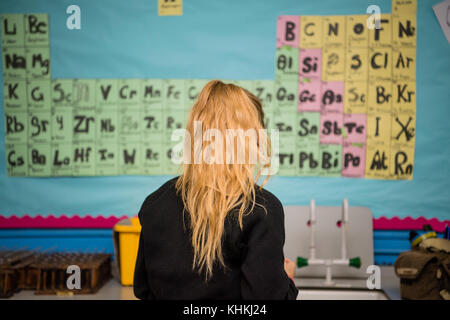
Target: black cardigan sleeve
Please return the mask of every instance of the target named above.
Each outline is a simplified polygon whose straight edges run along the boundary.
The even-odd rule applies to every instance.
[[[139,299],[146,300],[151,300],[155,299],[150,288],[148,281],[147,273],[145,261],[144,238],[143,215],[147,206],[150,196],[144,202],[138,214],[141,226],[142,226],[139,239],[139,244],[134,273],[133,288],[135,296]]]
[[[141,230],[139,241],[139,245],[137,257],[135,266],[133,286],[134,293],[136,297],[143,300],[154,299],[152,294],[148,283],[147,274],[145,266],[144,251],[144,242],[143,233]]]
[[[267,213],[260,209],[255,211],[246,217],[246,226],[244,223],[244,252],[243,263],[241,267],[242,274],[241,289],[242,299],[256,299],[295,300],[298,294],[298,290],[293,282],[287,275],[284,269],[284,259],[283,248],[285,239],[284,220],[284,213],[282,205],[277,198],[274,197],[266,202],[266,206]]]
[[[157,299],[152,292],[150,285],[148,281],[148,275],[145,260],[145,250],[144,245],[145,241],[144,228],[145,230],[144,221],[144,216],[146,212],[150,209],[152,203],[168,190],[168,188],[174,184],[176,180],[176,178],[170,180],[146,198],[143,203],[138,214],[139,220],[142,227],[140,235],[139,242],[138,252],[136,260],[134,273],[133,288],[135,296],[140,299],[147,300],[152,300]]]

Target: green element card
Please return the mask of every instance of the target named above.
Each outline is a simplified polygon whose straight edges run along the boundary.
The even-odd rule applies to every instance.
[[[197,100],[200,93],[203,88],[210,80],[204,79],[187,79],[189,80],[185,80],[185,102],[184,100],[185,108],[188,112],[189,111]]]
[[[141,144],[142,168],[142,173],[150,175],[159,175],[163,174],[162,162],[163,160],[163,142],[145,142]]]
[[[141,81],[141,89],[142,101],[147,108],[155,109],[159,109],[161,110],[165,100],[164,97],[163,80],[159,79],[145,79]]]
[[[141,79],[118,79],[118,104],[122,106],[139,106],[141,103],[141,97],[140,93],[141,87]]]
[[[143,123],[141,124],[142,130],[142,141],[150,141],[161,142],[164,138],[164,134],[165,130],[164,129],[165,120],[162,109],[153,109],[152,107],[145,108],[141,113],[141,117],[140,121]]]
[[[96,145],[95,165],[96,175],[102,175],[100,176],[109,175],[118,175],[118,157],[119,159],[118,145],[116,141],[104,140],[97,140]]]
[[[48,143],[34,143],[29,145],[28,151],[29,159],[28,157],[29,169],[29,176],[47,176],[51,175],[51,168],[52,164],[51,153],[51,145]]]
[[[294,148],[288,144],[280,144],[278,155],[278,161],[279,169],[277,175],[284,176],[292,176],[296,175],[296,169],[298,161],[298,156]]]
[[[307,143],[302,145],[297,144],[296,151],[298,155],[298,159],[297,174],[301,176],[315,176],[319,175],[321,168],[320,155],[319,148],[319,144],[311,144]]]
[[[287,111],[293,111],[291,112],[297,111],[298,107],[298,82],[294,81],[276,81],[274,85],[275,101],[274,107],[279,110],[284,112]]]
[[[264,112],[268,112],[268,110],[272,110],[275,104],[274,89],[274,81],[270,80],[256,80],[258,81],[254,81],[254,89],[253,93],[260,99],[263,105]]]
[[[20,79],[26,80],[27,74],[27,58],[26,53],[24,47],[2,47],[3,71],[3,79],[15,80]]]
[[[95,110],[87,109],[77,109],[73,108],[73,141],[95,141],[96,135],[96,129],[95,131],[96,123],[96,115]]]
[[[28,119],[28,141],[33,143],[51,143],[51,114],[50,110],[48,111],[36,111],[34,110],[29,112]]]
[[[25,80],[12,80],[4,79],[4,111],[27,111],[27,84]]]
[[[24,26],[24,14],[1,14],[1,28],[2,48],[11,47],[25,47]]]
[[[129,174],[133,175],[137,175],[142,173],[142,168],[141,164],[142,160],[141,152],[142,152],[141,148],[141,144],[138,142],[133,142],[129,143],[119,143],[119,173],[128,175]]]
[[[96,119],[95,117],[96,124],[95,129],[96,127],[96,139],[98,140],[109,141],[113,143],[117,143],[118,137],[119,122],[118,115],[118,111],[116,107],[110,106],[105,106],[96,109]]]
[[[73,138],[73,113],[71,107],[52,107],[51,116],[51,128],[52,142],[58,143],[63,142],[72,142]]]
[[[294,130],[296,126],[296,112],[284,112],[277,110],[276,109],[273,113],[273,126],[274,128],[279,130],[280,138],[281,139],[290,138],[294,138],[295,136]]]
[[[27,79],[50,79],[50,49],[47,47],[26,47],[25,50],[27,65],[26,69]]]
[[[28,147],[26,143],[9,144],[7,143],[5,144],[6,164],[7,172],[8,176],[24,176],[28,175]]]
[[[342,161],[342,145],[334,145],[330,144],[326,145],[321,143],[319,148],[320,154],[320,164],[321,168],[320,172],[320,176],[335,177],[341,177]]]
[[[251,80],[239,80],[235,81],[235,84],[241,87],[254,94],[255,94],[255,81]]]
[[[73,83],[73,96],[72,103],[73,107],[78,108],[95,108],[96,104],[96,95],[95,97],[96,89],[96,81],[92,79],[75,79]]]
[[[27,97],[28,107],[30,110],[34,109],[51,110],[51,80],[27,80]]]
[[[187,113],[181,110],[166,110],[164,113],[164,128],[165,138],[167,141],[171,141],[171,137],[173,132],[177,129],[185,129],[186,125],[187,115]]]
[[[274,123],[273,117],[274,119],[273,112],[270,110],[266,110],[264,113],[264,127],[268,130],[273,129],[275,128]]]
[[[72,164],[73,170],[72,174],[75,176],[91,176],[96,174],[95,166],[95,152],[96,154],[95,142],[80,142],[72,144]]]
[[[163,155],[162,159],[163,170],[163,174],[172,175],[178,174],[181,170],[181,166],[177,163],[177,159],[182,159],[182,149],[178,148],[183,145],[178,142],[170,142],[172,143],[167,143],[163,145]]]
[[[52,156],[51,160],[52,170],[52,176],[72,176],[72,158],[73,156],[72,143],[52,143],[51,148],[52,146]]]
[[[276,49],[275,79],[278,81],[295,81],[298,85],[299,69],[299,48],[293,48],[286,46]]]
[[[121,106],[118,111],[119,119],[118,124],[119,122],[119,132],[118,130],[119,138],[119,142],[125,143],[128,142],[139,142],[141,139],[141,128],[142,124],[141,117],[140,108],[134,107],[127,107]]]
[[[27,143],[28,121],[28,116],[27,112],[20,112],[17,111],[13,112],[5,112],[5,137],[6,143]]]
[[[163,80],[164,85],[164,89],[165,107],[169,109],[184,110],[185,96],[184,80],[178,79],[172,79],[168,80]]]
[[[51,99],[53,107],[62,106],[68,106],[72,107],[73,93],[73,85],[74,79],[56,79],[51,81]]]
[[[298,112],[296,115],[296,120],[295,131],[296,141],[297,145],[303,146],[307,144],[315,146],[320,144],[320,112]]]
[[[96,92],[95,90],[96,106],[101,107],[106,105],[111,106],[109,105],[116,106],[118,101],[118,79],[95,79]]]
[[[25,38],[25,46],[29,47],[36,46],[42,46],[49,47],[49,18],[48,14],[25,14],[24,16],[25,34],[24,32]]]

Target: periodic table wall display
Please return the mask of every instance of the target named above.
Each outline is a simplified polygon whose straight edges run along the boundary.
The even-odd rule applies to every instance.
[[[281,175],[337,176],[385,179],[412,179],[414,160],[416,110],[416,1],[393,1],[393,14],[381,14],[380,29],[369,29],[367,22],[369,15],[343,16],[279,16],[277,28],[275,91],[279,101],[274,110],[274,119],[280,130],[280,159]]]
[[[388,179],[413,179],[416,109],[416,1],[393,0],[392,14],[381,14],[381,29],[369,29],[366,23],[369,15],[333,16],[279,16],[277,23],[277,31],[274,80],[244,80],[228,81],[246,88],[262,100],[268,129],[279,129],[280,138],[278,158],[279,166],[278,176],[313,176]],[[185,128],[188,112],[208,79],[56,79],[51,77],[49,18],[47,14],[3,14],[1,18],[2,56],[3,68],[6,164],[8,176],[79,176],[176,174],[178,168],[171,160],[177,141],[170,141],[173,129]]]

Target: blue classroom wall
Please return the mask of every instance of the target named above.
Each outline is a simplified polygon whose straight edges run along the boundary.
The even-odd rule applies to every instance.
[[[66,28],[66,9],[73,1],[1,0],[0,13],[46,13],[50,15],[51,66],[52,78],[210,78],[233,79],[274,79],[276,19],[280,15],[341,15],[364,14],[369,5],[378,4],[383,12],[391,12],[391,0],[376,1],[326,0],[317,1],[275,0],[270,1],[248,0],[211,1],[197,0],[184,1],[183,17],[158,17],[156,1],[141,0],[77,1],[82,13],[82,30],[70,30]],[[450,208],[449,188],[450,150],[447,143],[450,139],[450,131],[448,127],[450,95],[450,47],[441,30],[431,7],[442,0],[418,1],[417,72],[417,128],[414,177],[413,181],[384,181],[344,178],[273,177],[267,188],[280,198],[283,205],[306,205],[312,197],[321,205],[339,205],[345,196],[352,206],[369,206],[375,217],[386,216],[436,217],[442,220],[449,218]],[[64,178],[10,178],[6,176],[4,133],[4,116],[0,120],[0,214],[5,216],[16,215],[100,215],[135,215],[145,197],[170,177],[166,176],[145,177],[141,176]],[[0,90],[0,101],[3,101],[3,90]]]
[[[49,249],[57,251],[102,252],[114,254],[113,241],[113,233],[112,229],[4,229],[0,231],[0,249],[35,249],[44,250]]]
[[[5,229],[0,231],[0,249],[14,249],[25,248],[30,249],[39,248],[42,250],[50,248],[56,251],[102,252],[114,254],[113,239],[112,241],[113,233],[111,229]],[[410,250],[409,231],[400,231],[374,230],[374,260],[376,265],[392,265],[401,252]],[[442,238],[442,233],[437,235]]]

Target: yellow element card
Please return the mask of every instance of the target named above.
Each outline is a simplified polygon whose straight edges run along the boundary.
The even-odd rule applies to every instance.
[[[416,42],[417,26],[416,15],[393,15],[392,18],[393,27],[392,32],[392,47],[416,47]]]
[[[392,115],[394,116],[397,114],[403,113],[413,115],[416,113],[416,84],[413,80],[412,82],[395,82],[392,87],[393,94],[392,107]]]
[[[389,164],[390,172],[390,176],[395,179],[403,179],[412,180],[413,175],[414,161],[414,146],[410,147],[401,147],[393,146],[390,150]]]
[[[392,81],[370,81],[368,85],[368,112],[372,113],[380,111],[387,112],[391,112],[392,101],[393,97],[392,90]]]
[[[373,147],[382,145],[386,147],[390,145],[391,135],[391,117],[390,113],[386,112],[379,112],[375,114],[367,114],[367,147]]]
[[[323,40],[323,25],[324,17],[320,16],[301,16],[300,27],[300,48],[321,48]]]
[[[417,10],[417,0],[393,0],[392,3],[392,13],[395,14],[416,14]]]
[[[346,36],[345,38],[346,26],[346,20],[345,16],[328,16],[323,19],[323,42],[327,45],[334,45],[345,46],[345,42]]]
[[[158,15],[161,16],[178,16],[183,14],[183,0],[158,0]]]
[[[367,24],[368,15],[354,15],[346,17],[346,44],[347,48],[351,48],[358,47],[367,48],[369,43],[368,40],[369,35],[368,31]]]
[[[368,48],[348,47],[346,53],[345,75],[345,79],[351,81],[356,80],[367,81],[368,75]]]
[[[365,177],[375,179],[390,179],[390,172],[389,168],[390,164],[390,158],[391,154],[389,145],[378,145],[373,147],[368,144],[366,148],[366,156]]]
[[[353,81],[347,80],[345,84],[344,105],[344,114],[350,114],[354,113],[359,114],[363,114],[367,113],[367,81]]]
[[[322,82],[337,81],[345,81],[345,48],[340,46],[326,46],[322,51]]]
[[[391,147],[407,147],[409,148],[414,147],[415,143],[416,128],[415,119],[415,115],[405,114],[399,114],[392,117],[391,124]]]
[[[375,48],[376,47],[390,47],[392,43],[392,19],[391,14],[380,14],[380,29],[375,28],[369,29],[369,47]]]
[[[389,47],[378,47],[376,48],[369,48],[369,80],[392,80],[392,49]]]
[[[394,47],[392,50],[392,57],[393,61],[392,72],[392,76],[394,81],[415,81],[416,61],[416,48],[402,47],[398,48]]]

